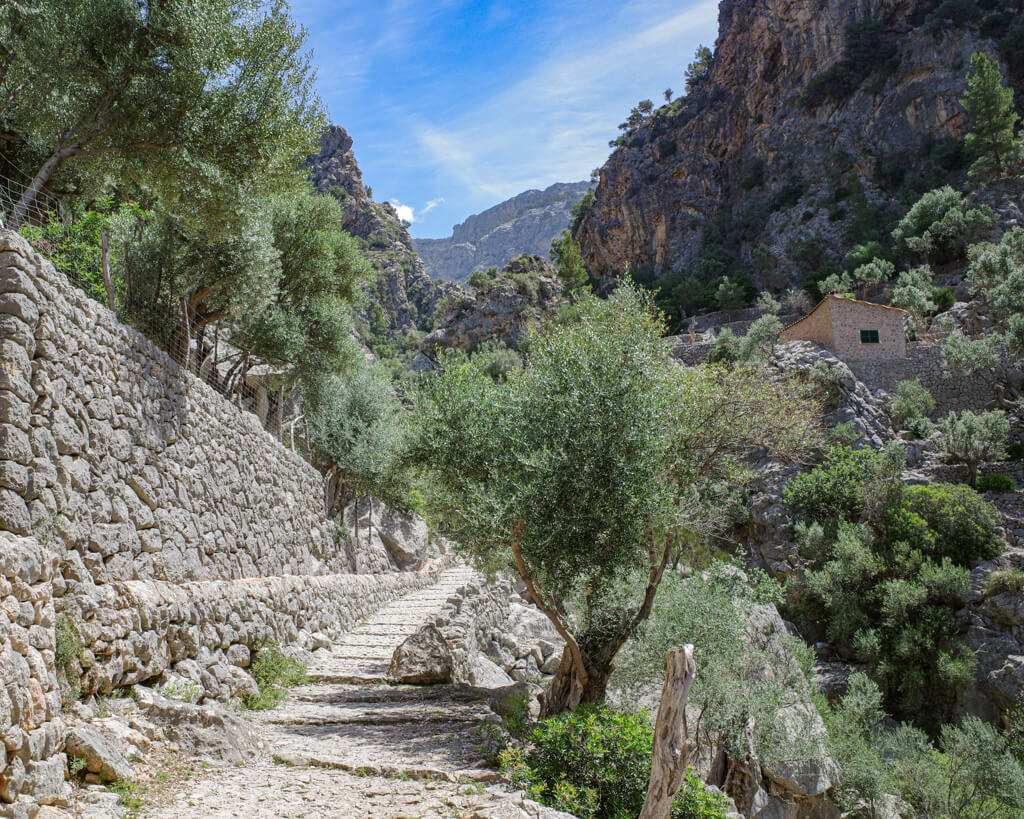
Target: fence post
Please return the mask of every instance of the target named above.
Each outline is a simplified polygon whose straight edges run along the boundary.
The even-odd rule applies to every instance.
[[[116,305],[115,296],[110,273],[109,240],[109,228],[104,227],[101,232],[101,242],[102,272],[104,285],[106,292],[108,304],[110,310],[116,312]]]

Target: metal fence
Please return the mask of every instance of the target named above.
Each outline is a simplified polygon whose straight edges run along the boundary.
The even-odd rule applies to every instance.
[[[230,344],[227,334],[217,325],[195,328],[191,326],[187,303],[183,298],[179,304],[131,304],[132,294],[119,271],[111,271],[108,238],[105,233],[97,255],[96,269],[82,272],[81,267],[67,263],[63,251],[64,243],[73,240],[73,224],[70,214],[57,197],[44,189],[31,198],[25,196],[31,182],[0,175],[0,227],[18,231],[76,287],[114,312],[122,322],[133,325],[161,347],[184,368],[237,406],[258,416],[265,429],[294,450],[308,454],[306,428],[300,410],[284,388],[284,374]],[[163,328],[163,333],[151,332],[154,327]]]

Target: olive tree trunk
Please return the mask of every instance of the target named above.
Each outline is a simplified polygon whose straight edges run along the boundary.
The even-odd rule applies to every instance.
[[[673,801],[684,780],[694,746],[688,735],[685,717],[685,708],[696,674],[692,644],[672,648],[667,654],[667,670],[656,722],[653,747],[652,768],[647,797],[638,819],[669,819]]]

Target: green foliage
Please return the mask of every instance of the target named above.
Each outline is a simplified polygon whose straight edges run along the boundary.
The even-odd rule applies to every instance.
[[[893,231],[893,238],[912,252],[936,264],[944,264],[964,257],[969,244],[975,241],[994,224],[992,210],[985,205],[972,207],[961,193],[949,185],[925,194],[915,203]]]
[[[970,488],[961,484],[935,484],[905,487],[900,505],[889,509],[883,527],[883,536],[892,543],[905,542],[926,548],[927,556],[937,562],[947,558],[958,566],[967,568],[978,558],[993,559],[1002,552],[1002,542],[996,531],[1001,519],[997,509]]]
[[[104,230],[110,231],[110,264],[112,271],[117,269],[124,239],[135,222],[151,215],[134,203],[122,203],[117,209],[108,198],[94,203],[94,209],[86,211],[81,218],[66,224],[55,218],[42,226],[26,223],[19,228],[20,233],[61,272],[80,285],[89,297],[106,306],[108,302],[102,271],[101,237]],[[115,293],[115,304],[122,306],[125,295],[125,286],[122,280],[112,277]]]
[[[753,750],[767,766],[820,761],[822,751],[809,728],[791,709],[793,705],[810,697],[810,651],[801,640],[780,629],[752,625],[751,612],[755,606],[781,601],[779,583],[763,573],[745,574],[732,564],[719,561],[689,579],[672,572],[660,587],[654,614],[624,650],[612,683],[624,691],[645,690],[663,678],[665,653],[682,639],[693,642],[698,672],[688,704],[703,715],[691,734],[703,752],[717,746],[736,756],[749,752],[747,729],[752,728]]]
[[[545,804],[586,819],[624,819],[638,814],[645,800],[650,773],[653,737],[650,717],[646,712],[629,713],[602,706],[583,706],[576,711],[540,721],[529,734],[525,748],[507,750],[503,756],[503,769],[514,785],[525,789]],[[726,800],[721,796],[706,792],[698,776],[690,771],[672,809],[672,819],[724,819]]]
[[[363,363],[342,376],[311,372],[300,383],[309,432],[311,450],[315,461],[336,468],[347,487],[359,495],[373,494],[391,504],[404,508],[408,503],[407,483],[401,460],[408,429],[408,412],[397,397],[391,380],[380,366]]]
[[[863,510],[862,489],[879,462],[879,454],[869,448],[857,449],[841,446],[832,446],[827,449],[823,463],[809,471],[798,474],[787,483],[783,494],[784,500],[791,513],[800,520],[826,522],[836,518],[854,521],[859,518]]]
[[[574,240],[571,233],[566,229],[561,236],[553,240],[549,256],[555,267],[559,278],[567,291],[571,294],[587,287],[590,281],[590,276],[585,266],[581,253],[579,244]]]
[[[19,33],[5,42],[5,87],[13,92],[4,101],[5,132],[16,134],[41,157],[31,172],[43,184],[65,164],[80,165],[89,176],[127,186],[144,185],[193,226],[202,224],[211,232],[230,232],[241,203],[253,197],[299,184],[298,164],[311,152],[325,124],[321,105],[315,96],[310,55],[302,50],[306,33],[289,18],[287,4],[242,0],[173,0],[155,5],[127,0],[67,0],[5,9],[11,30]]]
[[[935,401],[931,394],[921,383],[919,379],[899,381],[892,407],[892,420],[899,429],[913,429],[920,432],[928,427],[922,423],[935,408]]]
[[[716,288],[714,300],[719,309],[724,310],[738,309],[747,305],[747,299],[745,281],[739,277],[723,277]]]
[[[895,307],[906,310],[911,316],[914,325],[919,328],[924,325],[926,317],[934,313],[937,307],[931,300],[931,295],[933,291],[933,274],[931,269],[927,264],[916,268],[901,272],[895,284],[889,291],[889,304]]]
[[[1024,313],[1024,228],[1014,227],[1005,233],[998,244],[980,243],[971,247],[968,252],[969,261],[967,278],[977,292],[981,293],[989,305],[992,316],[1006,332],[1003,338],[1011,355],[1017,358],[1024,358],[1024,325],[1021,317]],[[987,341],[994,350],[997,339],[994,333]]]
[[[79,662],[83,647],[78,625],[67,613],[59,613],[54,620],[55,642],[55,663],[64,707],[69,707],[81,698],[81,668]]]
[[[274,708],[287,696],[288,688],[302,684],[306,678],[306,666],[284,654],[278,644],[273,641],[266,641],[256,648],[255,655],[249,670],[259,689],[259,694],[242,697],[244,706],[251,710],[264,710]]]
[[[1004,86],[998,62],[980,51],[971,57],[971,71],[967,79],[967,89],[961,102],[968,116],[969,130],[966,139],[966,149],[976,157],[969,171],[971,177],[987,178],[1000,177],[1019,169],[1024,158],[1024,146],[1015,131],[1019,116],[1015,108],[1013,88]]]
[[[943,313],[953,307],[956,301],[953,291],[949,287],[933,288],[931,295],[931,300],[934,305],[934,314]]]
[[[1010,427],[1005,411],[999,410],[976,413],[965,409],[959,415],[951,411],[941,423],[940,449],[949,459],[968,466],[968,481],[972,486],[976,483],[978,466],[983,462],[1000,460],[1005,456]]]
[[[990,492],[997,492],[1002,493],[1018,491],[1018,486],[1011,476],[1000,473],[988,473],[978,477],[976,484],[977,491],[981,493]]]
[[[594,190],[589,190],[571,210],[571,221],[569,231],[572,236],[575,236],[587,215],[593,207],[596,198]]]
[[[804,576],[791,578],[787,585],[799,617],[815,625],[842,658],[866,664],[883,692],[887,706],[901,718],[914,718],[933,729],[951,709],[958,695],[970,683],[973,673],[973,654],[962,644],[955,615],[958,595],[968,588],[968,570],[954,565],[947,559],[939,561],[926,556],[927,544],[873,539],[865,526],[843,522],[832,536],[819,524],[800,527],[801,553],[811,562]],[[930,530],[920,527],[913,534],[928,534]],[[900,521],[904,516],[892,513]]]
[[[787,502],[805,522],[797,526],[800,551],[809,564],[804,577],[793,577],[786,585],[798,616],[818,629],[842,657],[867,664],[873,678],[881,686],[888,706],[901,716],[934,728],[972,678],[973,656],[962,643],[955,615],[973,560],[998,556],[1002,544],[996,532],[1000,518],[996,509],[967,486],[940,484],[906,487],[900,481],[902,454],[899,449],[877,453],[833,447],[821,466],[792,480],[784,493]]]
[[[1024,591],[1024,571],[1013,567],[995,570],[991,573],[986,581],[985,592],[986,596],[993,596],[1001,594],[1016,594]]]
[[[428,479],[430,512],[477,565],[494,569],[508,565],[517,549],[526,572],[545,595],[564,602],[581,592],[582,606],[566,613],[587,657],[603,657],[593,671],[598,678],[632,630],[641,591],[626,588],[624,579],[649,562],[649,528],[659,555],[670,549],[684,530],[698,532],[705,528],[706,512],[697,489],[739,476],[737,457],[753,445],[778,450],[802,449],[811,439],[812,409],[798,387],[773,382],[745,369],[678,368],[660,339],[665,327],[653,311],[649,296],[626,282],[606,301],[587,296],[578,301],[575,320],[565,325],[551,324],[532,337],[524,368],[499,384],[474,365],[455,363],[428,381],[418,403],[418,429],[412,455]],[[610,593],[628,591],[638,598],[613,604]]]
[[[869,288],[883,284],[892,278],[895,272],[895,267],[891,261],[875,257],[870,261],[857,267],[853,274],[856,281],[861,288]],[[849,262],[849,253],[847,258]]]
[[[942,352],[945,370],[949,373],[969,376],[983,370],[994,370],[1000,361],[999,337],[987,336],[972,339],[959,332],[953,332],[945,341]]]
[[[145,803],[142,796],[149,788],[131,779],[118,778],[106,785],[107,790],[118,795],[118,805],[124,808],[124,815],[130,819],[140,816]]]
[[[271,301],[262,311],[242,317],[238,331],[232,334],[232,343],[266,361],[287,365],[292,372],[291,381],[300,373],[316,372],[324,375],[341,372],[351,365],[358,354],[350,340],[351,308],[360,298],[359,285],[371,277],[371,269],[359,250],[355,239],[340,229],[342,214],[336,199],[306,190],[297,194],[277,197],[269,201],[266,216],[271,226],[272,243],[279,260],[279,275],[271,290]]]
[[[1018,815],[1024,803],[1024,771],[1015,756],[1012,735],[1006,736],[974,717],[967,717],[959,726],[947,725],[942,728],[937,749],[922,733],[904,724],[894,729],[886,728],[877,690],[863,674],[856,674],[850,677],[848,692],[826,716],[833,756],[844,774],[833,795],[839,807],[856,815],[875,815],[882,812],[890,798],[894,798],[915,816],[1009,819]]]
[[[845,32],[844,53],[841,61],[809,81],[800,100],[800,105],[812,111],[827,101],[839,103],[851,96],[866,80],[874,76],[881,81],[893,73],[899,65],[898,46],[893,33],[881,22],[868,19],[848,25]]]
[[[703,84],[709,76],[714,60],[714,56],[712,50],[706,46],[700,45],[695,52],[694,61],[689,64],[685,71],[685,87],[687,95],[691,94]]]

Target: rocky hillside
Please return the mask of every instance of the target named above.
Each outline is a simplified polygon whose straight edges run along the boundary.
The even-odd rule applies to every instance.
[[[967,124],[960,104],[970,55],[981,49],[1008,62],[1004,75],[1014,76],[1015,49],[1007,27],[1021,10],[1015,0],[972,6],[969,14],[935,2],[901,0],[725,0],[720,5],[719,36],[710,70],[684,97],[660,108],[625,135],[601,172],[594,203],[576,232],[589,268],[597,277],[611,277],[631,266],[649,265],[656,276],[682,270],[702,271],[704,277],[749,272],[765,286],[778,287],[840,262],[852,245],[882,237],[894,213],[921,192],[956,178],[965,165],[960,139]]]
[[[452,237],[443,239],[413,239],[413,246],[422,258],[427,270],[433,277],[462,282],[474,271],[496,266],[501,267],[522,254],[538,254],[546,257],[553,239],[569,226],[572,209],[589,189],[589,182],[558,183],[544,190],[527,191],[468,219],[454,228]]]
[[[318,192],[332,195],[341,203],[344,216],[343,228],[361,241],[365,254],[379,275],[372,289],[368,307],[364,310],[362,334],[389,340],[432,329],[435,313],[444,300],[462,295],[461,289],[451,283],[432,281],[412,244],[412,240],[392,204],[372,202],[363,183],[362,174],[352,150],[353,140],[342,126],[333,126],[322,136],[320,153],[309,157],[305,165]]]

